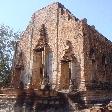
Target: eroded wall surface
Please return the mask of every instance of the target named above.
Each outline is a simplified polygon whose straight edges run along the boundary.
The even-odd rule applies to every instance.
[[[21,70],[21,75],[19,76],[26,86],[29,82],[32,82],[35,86],[34,88],[38,89],[42,83],[43,73],[42,69],[44,68],[44,70],[49,70],[45,73],[49,74],[49,78],[50,82],[51,83],[53,88],[60,90],[68,90],[70,86],[68,86],[72,83],[75,87],[76,85],[76,90],[81,91],[85,91],[88,93],[85,93],[87,100],[96,98],[95,94],[96,93],[91,91],[94,90],[92,89],[101,91],[97,92],[97,96],[101,95],[101,92],[107,90],[106,91],[110,90],[112,77],[111,73],[112,69],[112,43],[99,33],[97,32],[93,26],[89,26],[87,23],[86,19],[82,20],[80,20],[73,16],[64,6],[59,3],[55,3],[53,4],[41,9],[33,14],[32,19],[30,23],[26,29],[22,34],[20,39],[19,46],[21,50],[23,63],[24,66]],[[47,45],[43,51],[38,53],[36,52],[36,48],[44,39],[44,37]],[[40,30],[42,30],[42,25],[46,26],[45,27],[45,35],[41,34]],[[47,52],[42,52],[46,49]],[[48,66],[43,66],[43,64]],[[98,89],[101,88],[100,90]]]
[[[83,22],[83,26],[84,44],[84,70],[86,86],[88,92],[87,93],[88,99],[86,100],[99,100],[103,99],[103,100],[107,99],[111,99],[112,94],[111,93],[112,77],[112,71],[111,73],[112,67],[112,42],[111,42],[105,37],[96,30],[95,27],[88,25],[86,25],[88,24]]]
[[[25,84],[29,83],[30,80],[33,74],[33,72],[32,72],[35,68],[33,64],[33,61],[35,61],[34,56],[34,50],[37,44],[40,37],[40,33],[41,25],[44,24],[45,26],[46,32],[46,36],[48,44],[50,49],[50,53],[49,57],[51,65],[52,66],[50,70],[50,77],[52,81],[52,85],[58,89],[62,87],[60,86],[61,80],[61,68],[61,61],[66,53],[65,53],[68,48],[68,53],[71,58],[72,62],[72,76],[71,74],[72,79],[77,80],[75,81],[77,84],[78,88],[79,88],[83,90],[85,89],[84,82],[84,61],[83,42],[83,37],[82,30],[81,21],[79,20],[70,13],[63,5],[59,4],[53,4],[38,11],[32,16],[32,20],[30,24],[28,26],[26,30],[21,36],[19,46],[21,49],[21,51],[24,55],[23,60],[24,66],[24,70],[22,70],[21,78],[24,82]],[[37,63],[42,59],[40,58],[41,59],[37,61]],[[35,78],[36,76],[36,71],[35,73]],[[62,77],[63,79],[65,76]],[[68,44],[67,42],[68,40]]]

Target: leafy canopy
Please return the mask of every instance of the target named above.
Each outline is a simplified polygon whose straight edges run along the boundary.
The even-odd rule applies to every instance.
[[[0,25],[0,85],[3,86],[7,85],[10,81],[11,69],[13,56],[15,47],[16,40],[19,38],[19,34],[21,33],[17,32],[13,32],[15,31],[8,26],[2,25]]]

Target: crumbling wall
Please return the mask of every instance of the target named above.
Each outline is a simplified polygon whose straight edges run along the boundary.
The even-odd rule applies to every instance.
[[[107,98],[107,94],[106,96],[105,91],[109,92],[111,89],[112,81],[111,83],[112,77],[112,46],[112,42],[111,42],[105,37],[99,33],[96,29],[89,25],[87,25],[87,23],[83,21],[82,27],[83,26],[84,44],[84,71],[86,82],[86,86],[88,93],[87,92],[88,100],[108,99],[111,98],[112,94],[109,93],[108,98]],[[94,91],[99,91],[97,92],[92,92]],[[91,98],[89,97],[90,95],[91,97]],[[100,95],[100,99],[99,97]]]
[[[57,62],[58,64],[58,76],[57,78],[59,86],[60,86],[60,84],[64,77],[62,79],[61,76],[61,61],[65,53],[66,49],[68,49],[69,46],[67,45],[67,41],[71,41],[70,42],[72,46],[71,50],[69,51],[71,55],[75,58],[75,60],[71,62],[74,64],[75,70],[76,71],[75,74],[71,74],[73,78],[74,77],[75,77],[75,81],[76,80],[78,84],[78,88],[76,88],[81,90],[81,91],[85,90],[85,86],[84,81],[85,83],[84,74],[84,60],[83,43],[83,39],[82,26],[80,20],[79,20],[71,14],[68,10],[63,7],[59,7],[58,12],[59,16],[58,17],[58,35],[57,39],[58,53],[57,52],[58,58]],[[66,73],[66,69],[64,69],[65,71]]]
[[[56,27],[57,21],[57,4],[51,4],[53,5],[49,5],[49,6],[39,10],[40,11],[35,12],[35,13],[32,18],[32,20],[30,24],[27,28],[26,30],[21,37],[20,44],[21,47],[23,51],[26,58],[24,61],[26,61],[25,67],[24,82],[27,84],[31,78],[32,73],[33,55],[33,50],[36,46],[40,37],[40,35],[39,31],[41,27],[42,24],[44,24],[46,28],[48,43],[51,49],[52,55],[53,55],[52,64],[52,70],[53,72],[52,77],[53,81],[52,82],[55,86],[56,82],[54,81],[56,81],[57,65],[56,61],[57,59],[57,51],[56,44],[57,46],[56,42],[57,26]]]
[[[33,67],[32,68],[33,62],[33,50],[36,46],[40,37],[40,35],[39,31],[41,27],[42,24],[44,24],[46,28],[48,43],[49,47],[51,48],[52,60],[52,71],[53,73],[51,77],[52,77],[52,84],[55,88],[55,85],[57,85],[56,88],[59,89],[61,79],[61,60],[64,55],[65,50],[67,46],[66,43],[67,40],[69,40],[73,46],[72,51],[77,63],[75,63],[75,71],[77,71],[75,75],[74,73],[75,76],[72,75],[72,77],[75,77],[79,86],[77,87],[82,90],[86,89],[85,88],[84,81],[85,81],[84,76],[84,62],[83,43],[83,38],[81,22],[75,17],[66,9],[65,10],[64,6],[59,3],[55,3],[38,11],[33,15],[31,23],[30,23],[25,32],[22,34],[20,42],[20,47],[21,47],[25,57],[24,64],[23,79],[25,84],[29,83],[30,80],[32,75],[32,71]]]
[[[108,83],[106,82],[111,82],[112,77],[111,72],[112,71],[111,64],[111,54],[112,44],[104,37],[95,30],[93,26],[91,26],[87,25],[87,23],[86,19],[82,20],[79,20],[70,13],[64,6],[59,3],[55,3],[53,4],[48,6],[34,13],[33,17],[32,15],[32,20],[28,26],[26,30],[21,36],[20,42],[19,44],[21,48],[24,55],[24,69],[21,74],[23,74],[22,79],[25,84],[29,83],[31,79],[35,80],[35,84],[38,79],[38,75],[36,75],[39,69],[34,73],[32,71],[34,70],[34,63],[33,63],[35,56],[34,50],[39,41],[41,25],[43,24],[45,25],[46,33],[47,43],[50,49],[50,57],[52,57],[51,61],[50,72],[51,73],[50,77],[52,84],[53,88],[56,87],[56,89],[62,89],[61,85],[62,85],[64,85],[64,81],[63,82],[63,84],[61,84],[61,80],[65,80],[67,81],[65,82],[70,83],[69,79],[73,78],[76,83],[77,87],[80,91],[85,91],[90,87],[91,89],[91,82],[97,81],[102,83],[103,82]],[[69,62],[70,60],[72,64],[71,71],[63,68],[61,62],[66,54],[67,51],[68,59],[70,56]],[[38,57],[37,63],[41,61],[41,57],[40,60]],[[68,86],[64,89],[69,89],[68,84],[66,85]],[[69,40],[70,45],[66,44]],[[33,73],[36,76],[32,78]]]

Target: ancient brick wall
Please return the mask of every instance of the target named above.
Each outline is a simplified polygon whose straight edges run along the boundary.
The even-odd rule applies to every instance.
[[[32,83],[36,86],[34,87],[40,88],[40,84],[42,83],[42,69],[49,69],[46,74],[49,74],[50,82],[52,83],[53,89],[55,86],[55,88],[60,90],[64,89],[65,90],[69,89],[69,84],[70,86],[71,82],[77,87],[75,88],[81,91],[85,91],[88,90],[88,93],[86,93],[86,98],[90,92],[91,96],[87,98],[94,98],[95,93],[90,90],[92,89],[96,89],[96,90],[100,88],[104,90],[105,91],[103,88],[106,88],[111,83],[112,77],[112,57],[112,43],[99,33],[97,32],[93,26],[89,26],[87,23],[86,19],[82,20],[79,20],[70,13],[64,6],[59,3],[55,3],[53,4],[48,6],[34,13],[34,14],[30,23],[26,29],[21,36],[20,43],[19,41],[19,46],[21,50],[23,63],[25,68],[21,70],[21,81],[22,79],[25,84],[28,84],[32,79]],[[37,47],[41,47],[38,45],[41,45],[41,41],[43,41],[43,43],[47,44],[48,49],[44,48],[48,51],[43,52],[43,51],[38,53],[34,51],[38,50],[35,48]],[[45,35],[41,34],[40,29],[41,31],[42,25],[46,26],[45,27]],[[48,62],[50,64],[46,67],[43,67],[43,63],[47,65]],[[43,60],[42,56],[43,56],[47,59],[45,60],[47,61]],[[47,55],[43,55],[43,53],[45,54]],[[43,39],[46,38],[45,40]]]
[[[90,76],[92,75],[88,75],[89,74],[91,74],[92,70],[92,66],[93,67],[95,63],[96,65],[96,70],[95,68],[96,74],[95,72],[96,76],[92,76],[95,78],[95,80],[102,81],[110,81],[112,80],[112,76],[111,72],[112,66],[111,68],[112,63],[111,60],[112,60],[111,56],[112,52],[112,43],[105,37],[99,33],[93,28],[90,26],[86,24],[87,25],[83,25],[84,27],[84,37],[85,35],[84,41],[85,39],[84,44],[85,60],[85,74],[87,74],[87,75],[87,80],[91,79],[92,77]],[[88,76],[90,77],[88,78]]]
[[[31,78],[33,67],[33,63],[34,53],[33,48],[34,50],[36,46],[40,37],[40,33],[41,25],[44,24],[46,29],[48,44],[51,50],[52,66],[52,77],[51,75],[53,85],[57,85],[56,88],[58,89],[62,87],[60,87],[61,77],[61,61],[65,53],[65,52],[69,47],[69,45],[67,45],[67,41],[69,41],[72,47],[70,51],[70,55],[73,55],[74,59],[72,59],[72,64],[74,71],[70,71],[72,72],[72,76],[71,77],[75,79],[78,86],[81,90],[84,90],[85,89],[84,84],[85,79],[84,78],[84,60],[83,43],[82,24],[79,20],[75,17],[62,5],[58,3],[54,3],[54,4],[48,6],[36,12],[32,17],[32,19],[25,32],[21,35],[21,39],[19,44],[22,51],[24,55],[24,70],[22,70],[22,80],[27,84]]]
[[[51,49],[52,55],[53,56],[52,60],[52,64],[53,70],[52,68],[53,73],[52,77],[53,79],[53,83],[55,83],[57,71],[57,62],[56,64],[57,57],[56,52],[57,54],[57,50],[56,45],[57,47],[56,41],[57,27],[56,23],[57,25],[57,4],[53,4],[49,6],[42,9],[38,11],[33,15],[31,23],[27,28],[26,30],[21,37],[20,43],[20,47],[21,47],[23,52],[25,56],[25,58],[24,62],[26,62],[25,65],[25,71],[26,77],[24,74],[24,78],[26,81],[27,84],[28,82],[28,77],[27,79],[28,75],[30,78],[29,74],[32,74],[32,71],[33,67],[32,69],[33,54],[33,50],[36,46],[38,43],[38,41],[40,37],[39,29],[40,30],[42,24],[44,24],[46,28],[48,43]],[[33,32],[32,30],[33,28]]]
[[[85,80],[87,89],[88,93],[87,91],[88,100],[103,99],[107,99],[111,98],[112,95],[111,92],[109,92],[111,89],[112,81],[111,83],[112,77],[112,72],[111,74],[112,66],[112,44],[107,38],[102,35],[92,26],[87,25],[87,23],[83,21],[82,25],[83,27],[84,45],[84,68]],[[99,91],[97,92],[92,92],[94,91]]]
[[[61,61],[65,53],[68,48],[69,47],[71,46],[67,45],[67,41],[70,41],[71,45],[72,48],[70,50],[72,51],[69,51],[71,55],[73,55],[75,59],[71,62],[74,63],[75,67],[75,71],[73,72],[72,77],[76,77],[75,78],[78,84],[78,90],[79,88],[83,90],[85,89],[84,84],[85,83],[83,83],[85,79],[84,78],[84,60],[83,43],[83,38],[81,22],[75,17],[66,9],[63,7],[59,7],[59,13],[58,11],[59,15],[58,20],[59,21],[58,28],[58,36],[57,40],[58,52],[58,75],[57,79],[59,84],[59,86],[64,77],[61,79],[60,80],[61,72]]]

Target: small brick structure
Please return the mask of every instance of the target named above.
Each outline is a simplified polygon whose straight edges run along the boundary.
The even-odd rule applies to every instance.
[[[87,25],[87,19],[80,20],[71,14],[71,12],[67,9],[60,3],[57,2],[47,6],[39,10],[33,14],[32,19],[26,29],[21,35],[21,39],[17,42],[16,47],[14,61],[13,65],[12,84],[14,88],[18,88],[21,82],[22,82],[25,88],[31,83],[33,89],[38,93],[44,90],[50,92],[53,96],[55,92],[62,93],[73,103],[78,103],[82,105],[85,104],[85,105],[97,103],[108,103],[112,98],[112,43],[105,37],[96,30],[94,26]],[[51,92],[53,89],[54,93]],[[43,94],[40,94],[40,98],[41,96]]]

